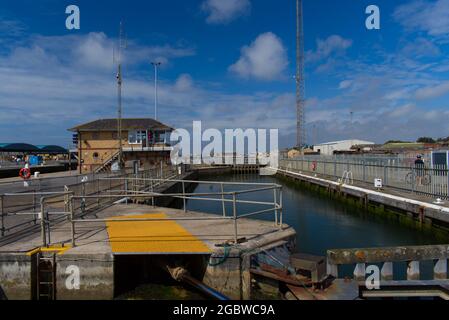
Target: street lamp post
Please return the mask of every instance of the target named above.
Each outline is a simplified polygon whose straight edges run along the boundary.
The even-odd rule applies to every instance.
[[[152,62],[152,64],[154,67],[155,87],[154,104],[154,119],[157,120],[157,113],[158,95],[157,79],[158,75],[158,68],[161,64],[161,62]]]

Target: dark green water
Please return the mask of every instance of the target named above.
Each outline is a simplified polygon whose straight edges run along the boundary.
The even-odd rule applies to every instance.
[[[297,233],[297,249],[301,252],[325,256],[328,249],[363,247],[371,247],[436,244],[447,243],[449,234],[442,234],[432,229],[424,232],[374,213],[367,213],[360,209],[347,205],[323,195],[273,177],[261,177],[257,175],[221,175],[205,178],[201,180],[214,181],[276,183],[283,185],[284,222],[293,227]],[[198,299],[202,297],[196,292],[185,287],[153,284],[144,284],[117,298],[119,299]],[[187,203],[188,209],[217,214],[222,214],[222,202],[196,201],[192,200]],[[238,199],[243,199],[261,201],[273,201],[273,191],[264,191],[239,197]],[[405,279],[406,263],[400,263],[393,266],[396,280]],[[423,279],[431,279],[433,263],[429,261],[422,264],[421,269]],[[220,185],[198,185],[194,192],[220,192]],[[267,208],[253,205],[237,205],[238,212],[243,213]],[[340,272],[340,276],[351,276],[354,266],[345,266]],[[251,187],[226,187],[225,191],[243,190]],[[257,217],[273,221],[273,213]],[[228,215],[232,215],[232,207],[228,203],[226,210]]]
[[[300,187],[294,183],[287,183],[283,180],[272,177],[262,177],[258,175],[220,175],[201,180],[220,181],[277,183],[283,186],[284,221],[295,229],[297,233],[297,247],[300,252],[321,255],[325,255],[328,249],[363,247],[374,247],[412,245],[440,244],[447,243],[448,237],[447,233],[442,235],[434,230],[424,231],[402,224],[398,221],[379,216],[374,213],[367,213],[360,209],[350,206],[321,194]],[[222,213],[222,202],[188,201],[188,209],[218,214]],[[247,199],[259,201],[273,201],[273,191],[265,191],[247,195],[238,199]],[[194,192],[219,192],[221,186],[199,185]],[[245,205],[238,205],[238,212],[250,212],[262,207]],[[227,187],[225,191],[248,189],[248,187]],[[273,220],[273,213],[259,218]],[[228,214],[232,214],[232,209],[229,204],[226,209]]]

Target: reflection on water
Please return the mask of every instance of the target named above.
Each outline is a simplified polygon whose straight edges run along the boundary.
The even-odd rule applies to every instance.
[[[410,245],[440,244],[447,242],[447,233],[442,236],[432,231],[425,232],[403,225],[399,221],[385,218],[344,204],[328,197],[300,187],[296,184],[272,177],[262,177],[258,175],[220,175],[201,180],[277,183],[283,185],[284,222],[293,227],[297,233],[297,243],[299,251],[312,254],[325,255],[328,249],[363,247],[376,247]],[[188,209],[218,214],[222,214],[222,206],[221,202],[192,201],[188,201]],[[273,201],[273,191],[264,191],[239,197],[238,199],[246,199],[262,201]],[[220,192],[220,186],[200,185],[194,191],[199,192]],[[263,208],[252,205],[238,204],[238,213],[245,213]],[[237,189],[248,189],[248,187],[229,187],[224,191],[229,191]],[[273,214],[268,214],[261,217],[273,221]],[[226,208],[228,215],[232,212],[231,204],[227,204]]]
[[[387,219],[372,213],[368,213],[311,191],[302,189],[296,184],[287,182],[271,177],[261,177],[257,175],[223,175],[209,177],[209,181],[258,182],[278,183],[283,186],[284,222],[292,226],[297,232],[297,245],[300,252],[325,256],[328,249],[363,247],[374,247],[447,243],[447,234],[442,236],[432,232],[425,232],[400,224],[397,220]],[[138,300],[145,299],[155,299],[159,300],[170,299],[186,300],[193,299],[204,299],[196,292],[178,285],[147,284],[143,285],[117,298]],[[188,209],[217,214],[222,214],[222,202],[191,201],[187,203]],[[264,201],[271,201],[273,196],[272,191],[265,191],[238,197],[242,199]],[[220,185],[199,185],[195,192],[220,192]],[[263,209],[257,206],[240,204],[237,206],[239,214]],[[422,264],[422,275],[426,278],[431,277],[433,263]],[[405,279],[405,262],[402,266],[396,263],[394,273],[400,278]],[[225,191],[249,189],[247,185],[237,187],[226,187]],[[349,276],[352,272],[352,267],[348,266],[341,271]],[[231,216],[232,210],[232,204],[226,204],[226,213]],[[273,221],[273,214],[268,214],[259,217]]]

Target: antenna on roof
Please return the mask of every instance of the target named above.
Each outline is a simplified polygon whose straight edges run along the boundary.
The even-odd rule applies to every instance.
[[[118,160],[117,161],[120,168],[122,163],[123,158],[122,133],[122,54],[122,50],[126,48],[126,41],[124,36],[123,27],[123,23],[120,21],[119,36],[118,44],[116,53],[114,49],[113,55],[114,63],[116,63],[118,69],[116,77],[117,79],[117,92],[118,96],[117,119],[117,138],[119,142]]]

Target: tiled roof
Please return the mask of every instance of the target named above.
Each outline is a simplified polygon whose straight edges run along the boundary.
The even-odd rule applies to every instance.
[[[169,131],[174,129],[156,120],[149,118],[123,118],[122,121],[122,130],[135,130],[152,129],[165,130]],[[79,125],[68,130],[70,131],[112,131],[117,130],[117,119],[101,119]]]

